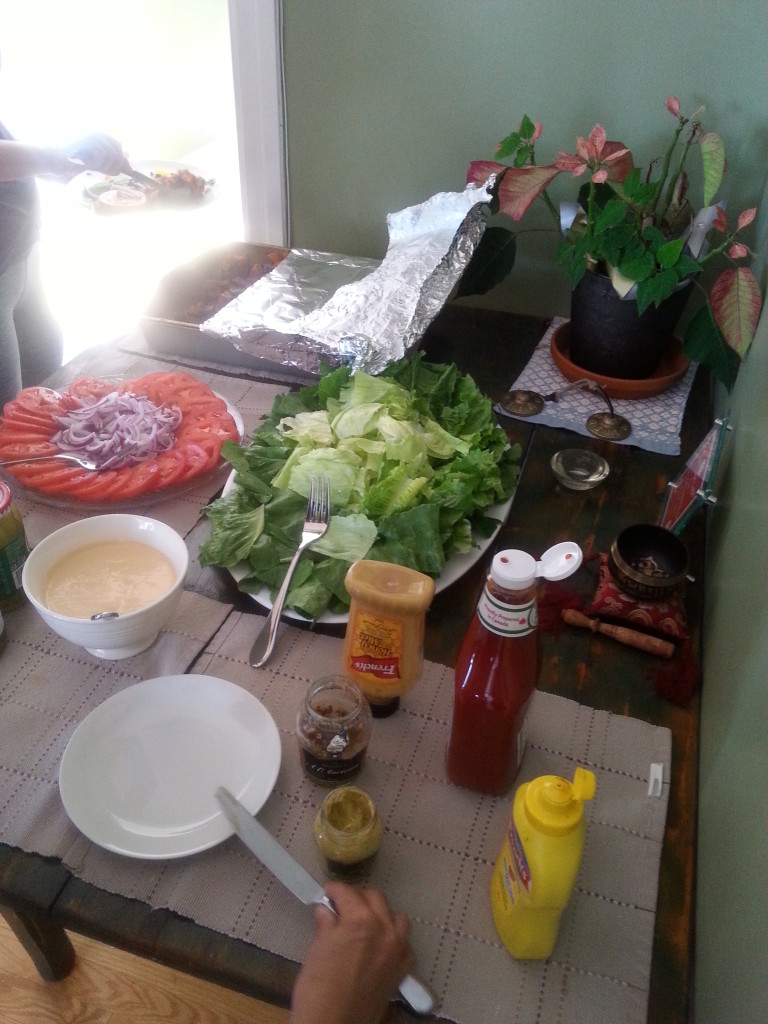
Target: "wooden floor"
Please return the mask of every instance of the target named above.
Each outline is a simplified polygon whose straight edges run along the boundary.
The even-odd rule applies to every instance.
[[[5,1024],[287,1024],[289,1016],[286,1011],[230,991],[75,935],[70,935],[77,953],[77,962],[71,974],[64,980],[52,983],[43,981],[4,920],[0,916],[0,1023]]]

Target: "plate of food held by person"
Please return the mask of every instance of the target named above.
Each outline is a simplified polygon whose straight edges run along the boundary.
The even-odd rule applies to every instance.
[[[216,198],[216,180],[198,167],[178,161],[163,160],[136,161],[132,166],[135,175],[125,173],[114,176],[85,172],[76,179],[84,201],[98,213],[121,212],[132,210],[188,209],[206,205]]]

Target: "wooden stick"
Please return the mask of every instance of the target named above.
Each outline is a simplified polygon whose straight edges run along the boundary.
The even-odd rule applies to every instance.
[[[561,613],[563,620],[568,624],[589,629],[595,633],[599,633],[609,636],[622,643],[662,657],[669,658],[674,654],[675,648],[673,643],[632,629],[603,622],[597,619],[593,619],[573,609],[563,609]]]

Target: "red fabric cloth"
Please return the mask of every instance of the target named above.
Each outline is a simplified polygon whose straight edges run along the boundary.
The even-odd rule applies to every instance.
[[[620,589],[610,572],[607,554],[600,554],[599,581],[592,603],[585,609],[585,614],[632,627],[645,632],[680,640],[688,638],[684,594],[683,588],[677,588],[667,600],[647,601],[633,597]]]
[[[679,590],[666,601],[652,602],[642,601],[622,592],[610,574],[607,555],[602,553],[584,560],[588,562],[598,558],[599,564],[597,588],[591,601],[585,605],[584,599],[565,585],[558,583],[544,583],[538,597],[539,627],[544,632],[558,634],[563,627],[561,614],[564,609],[574,608],[591,617],[630,627],[639,631],[673,640],[676,648],[675,653],[663,669],[657,668],[658,658],[650,662],[646,677],[658,696],[680,706],[687,705],[699,685],[701,672],[699,663],[691,644],[688,633],[684,590]]]

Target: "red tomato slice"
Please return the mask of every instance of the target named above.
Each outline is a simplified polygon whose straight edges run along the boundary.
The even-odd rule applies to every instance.
[[[184,418],[194,420],[205,420],[215,417],[232,419],[225,401],[212,394],[206,398],[196,397],[180,401],[179,406]]]
[[[13,468],[18,469],[17,478],[27,487],[32,488],[43,493],[59,493],[66,492],[68,486],[73,479],[85,476],[88,472],[79,467],[66,465],[56,461],[24,464]]]
[[[213,417],[207,420],[183,420],[176,436],[179,443],[190,441],[201,442],[208,439],[216,439],[221,443],[226,440],[239,441],[239,432],[231,417],[226,418],[220,417]]]
[[[0,435],[21,433],[31,437],[36,437],[49,440],[55,432],[55,427],[52,423],[48,424],[28,418],[21,414],[16,414],[14,419],[4,416],[0,431]]]
[[[107,470],[100,472],[86,471],[86,478],[75,483],[70,491],[71,495],[81,500],[90,501],[96,501],[107,500],[104,496],[109,493],[111,486],[117,479],[118,474],[116,470]]]
[[[195,478],[207,471],[210,467],[210,454],[203,446],[193,442],[180,444],[178,447],[183,453],[186,460],[186,469],[182,474],[178,482],[183,483]]]
[[[46,387],[28,387],[19,392],[15,400],[20,406],[28,409],[33,412],[48,411],[52,413],[60,410],[62,396],[54,390]]]
[[[50,442],[43,441],[39,439],[14,440],[0,434],[0,458],[8,460],[20,458],[29,458],[52,455],[58,453],[58,447]],[[9,467],[10,472],[16,467]]]
[[[193,377],[180,371],[159,371],[151,374],[146,374],[134,381],[126,381],[121,387],[121,393],[142,394],[154,401],[157,406],[163,406],[177,403],[182,396],[182,388],[185,393],[198,388],[207,390],[208,394],[212,393],[210,388]]]
[[[119,501],[135,497],[141,492],[134,486],[131,476],[134,467],[124,467],[116,470],[109,470],[90,474],[96,478],[91,488],[83,486],[78,489],[77,496],[81,498],[87,497],[90,501],[107,502]]]
[[[189,442],[201,447],[208,453],[208,463],[206,468],[210,471],[214,470],[217,466],[221,457],[221,446],[223,442],[221,438],[211,435],[194,438],[190,438]]]
[[[139,493],[149,493],[159,488],[161,484],[161,478],[160,467],[156,459],[151,459],[137,464],[132,467],[133,474],[137,484],[141,487]]]
[[[160,477],[160,470],[154,459],[146,462],[140,463],[117,470],[119,479],[110,490],[110,496],[114,499],[127,499],[136,497],[142,494],[155,489]]]
[[[164,488],[178,483],[187,470],[187,460],[184,452],[181,448],[177,447],[158,454],[153,461],[158,465],[159,474],[154,489]]]
[[[22,445],[25,443],[32,445],[38,445],[42,443],[50,444],[53,446],[49,454],[55,454],[59,449],[51,440],[51,432],[50,431],[45,435],[35,429],[25,427],[8,425],[7,429],[4,425],[0,430],[0,443],[5,444],[13,444]]]
[[[84,482],[94,474],[77,466],[65,467],[64,473],[50,473],[50,475],[35,478],[30,486],[41,492],[49,494],[61,494],[70,495],[79,482]]]
[[[39,425],[48,429],[52,432],[57,428],[53,418],[53,413],[50,408],[35,410],[23,405],[16,398],[5,404],[2,416],[2,423],[7,424],[14,422],[35,425]]]
[[[118,386],[113,382],[94,377],[84,376],[73,381],[66,389],[66,396],[82,401],[97,401],[116,390]]]
[[[121,394],[128,393],[142,394],[150,398],[152,390],[156,387],[164,387],[170,377],[177,376],[176,371],[155,371],[146,374],[132,381],[125,381],[120,384],[118,389]],[[184,379],[194,379],[187,374],[178,372],[178,376]]]

